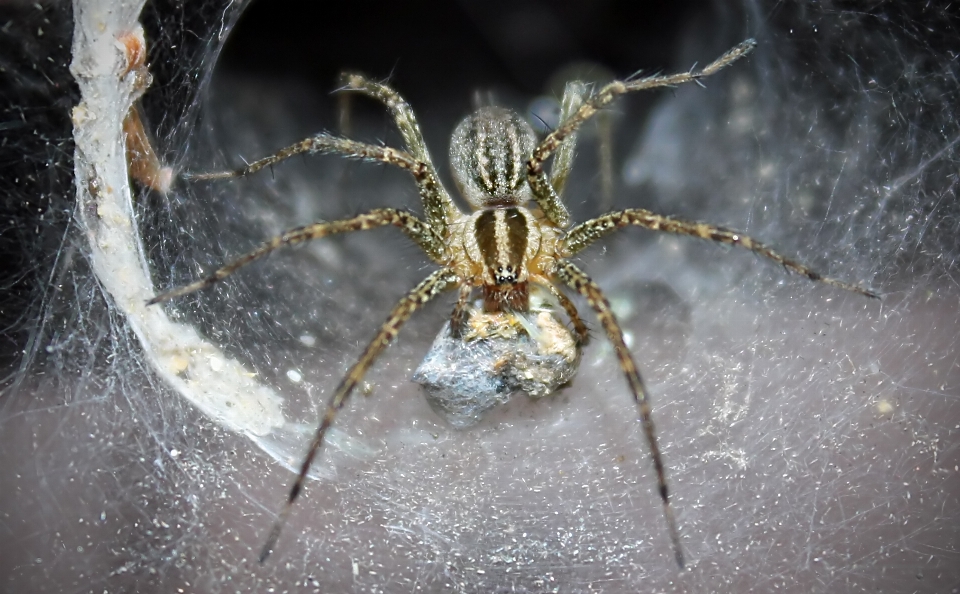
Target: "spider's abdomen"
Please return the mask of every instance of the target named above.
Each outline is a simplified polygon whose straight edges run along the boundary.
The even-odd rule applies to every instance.
[[[499,107],[483,107],[461,121],[453,133],[450,150],[450,160],[455,179],[465,199],[475,208],[483,208],[522,205],[533,197],[526,182],[526,164],[536,144],[536,137],[530,125],[514,111]]]

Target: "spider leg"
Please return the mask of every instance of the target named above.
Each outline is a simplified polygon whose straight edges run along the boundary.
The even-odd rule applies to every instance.
[[[573,302],[552,283],[543,283],[542,285],[550,291],[564,310],[573,325],[577,338],[577,347],[585,346],[589,341],[589,330],[581,318],[577,309]]]
[[[368,144],[322,133],[284,148],[272,155],[248,164],[244,167],[233,171],[206,173],[184,173],[183,178],[193,180],[212,180],[246,176],[299,154],[338,154],[345,157],[385,163],[408,171],[413,175],[422,196],[435,193],[443,190],[435,175],[430,174],[430,164],[414,159],[410,154],[393,148]],[[441,240],[444,236],[446,220],[441,218],[441,225],[429,224],[433,230],[432,234],[423,235],[424,241],[417,241],[434,260],[441,260],[446,249]]]
[[[567,257],[574,255],[600,238],[620,228],[630,225],[681,235],[686,235],[744,248],[778,263],[788,270],[806,277],[811,280],[823,283],[873,298],[880,298],[877,294],[865,288],[824,276],[798,261],[783,256],[761,243],[739,232],[708,224],[659,215],[644,209],[629,209],[621,211],[609,213],[577,225],[568,232],[564,240],[562,251]]]
[[[597,116],[599,161],[601,169],[601,211],[608,210],[612,204],[613,189],[612,120],[608,112],[600,112]],[[573,131],[558,147],[550,170],[550,180],[558,196],[562,196],[567,178],[572,167],[577,140],[577,131]],[[564,122],[577,112],[589,94],[590,85],[582,81],[574,80],[566,83],[561,103],[560,123]]]
[[[312,440],[297,477],[290,490],[286,501],[279,513],[260,554],[259,560],[262,564],[272,551],[295,501],[300,494],[310,468],[324,441],[325,436],[340,409],[344,406],[347,398],[380,354],[396,336],[402,325],[418,310],[435,297],[452,286],[460,283],[459,277],[450,269],[441,269],[433,273],[399,301],[359,359],[350,369],[342,380],[328,403],[325,413]]]
[[[444,188],[438,181],[438,176],[414,113],[409,104],[392,88],[384,84],[370,80],[362,75],[354,73],[345,73],[340,76],[344,84],[343,90],[355,91],[379,101],[388,108],[403,138],[407,150],[414,158],[425,165],[425,176],[431,178],[431,183],[421,187],[421,197],[427,223],[438,228],[438,235],[443,236],[447,221],[455,217],[459,211]]]
[[[350,158],[381,162],[410,171],[418,181],[426,176],[421,172],[426,166],[415,159],[408,153],[388,147],[368,144],[324,133],[320,133],[312,137],[306,138],[282,149],[271,155],[250,163],[239,169],[218,172],[198,173],[185,172],[181,176],[188,180],[216,180],[248,176],[299,154],[337,154]]]
[[[550,181],[557,195],[562,195],[569,174],[571,169],[576,147],[577,135],[575,131],[566,138],[558,147],[552,165],[550,173]],[[589,86],[583,81],[575,80],[566,83],[561,103],[560,123],[564,122],[580,108],[584,99],[589,93]]]
[[[418,218],[407,212],[383,207],[352,218],[329,222],[321,222],[288,231],[264,243],[259,247],[222,267],[210,275],[191,284],[165,292],[150,299],[147,305],[163,302],[209,287],[232,274],[242,267],[282,247],[324,237],[335,234],[361,230],[366,230],[389,225],[397,226],[429,253],[429,249],[438,239],[434,237],[431,228]]]
[[[673,510],[670,503],[666,476],[651,414],[651,407],[644,384],[624,340],[622,331],[613,313],[609,302],[603,294],[599,286],[587,275],[572,263],[564,259],[557,262],[556,276],[584,297],[597,314],[598,318],[615,350],[621,368],[625,375],[635,401],[639,409],[641,424],[649,446],[657,476],[659,494],[661,499],[671,541],[673,545],[676,560],[680,567],[684,567],[684,559]]]
[[[557,191],[545,175],[542,168],[542,161],[535,164],[532,157],[527,162],[528,182],[533,193],[534,199],[549,221],[559,228],[566,228],[570,223],[570,215],[568,210],[561,200]]]
[[[598,158],[600,167],[601,189],[601,197],[598,212],[604,212],[609,210],[613,207],[614,181],[613,138],[613,114],[608,111],[603,111],[597,115],[598,139]]]
[[[473,291],[473,286],[467,283],[460,285],[459,296],[452,313],[450,327],[452,336],[458,338],[463,336],[464,325],[467,320],[467,309],[471,295]]]
[[[569,215],[559,200],[557,193],[546,178],[543,169],[544,162],[560,148],[568,137],[575,133],[580,126],[617,97],[625,93],[692,82],[713,74],[750,53],[757,44],[751,39],[745,41],[731,49],[701,70],[662,76],[653,76],[636,80],[614,81],[604,86],[595,94],[583,101],[582,105],[555,130],[546,136],[534,150],[527,164],[528,181],[538,204],[548,218],[558,227],[565,227],[569,221]]]

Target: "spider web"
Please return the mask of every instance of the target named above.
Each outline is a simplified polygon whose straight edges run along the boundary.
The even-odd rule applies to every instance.
[[[624,76],[638,69],[673,71],[706,62],[749,35],[760,42],[752,58],[697,86],[627,98],[615,107],[616,208],[635,206],[737,228],[835,277],[863,282],[884,294],[879,303],[800,280],[746,253],[685,239],[628,230],[583,255],[583,265],[610,295],[649,386],[690,572],[677,573],[654,489],[655,481],[633,406],[609,347],[597,332],[571,388],[540,402],[517,398],[470,430],[454,431],[431,412],[410,377],[445,318],[451,302],[442,300],[411,321],[368,378],[370,396],[357,393],[337,421],[342,437],[324,456],[272,558],[262,567],[254,560],[292,477],[289,472],[320,405],[397,299],[429,271],[426,259],[391,229],[335,239],[276,254],[210,290],[156,311],[236,365],[234,378],[280,402],[278,420],[259,432],[242,423],[267,423],[263,414],[228,423],[164,373],[140,313],[117,296],[136,268],[108,271],[90,242],[93,215],[78,206],[70,109],[82,99],[68,72],[75,16],[67,6],[14,6],[3,39],[7,81],[4,189],[11,198],[0,238],[20,260],[3,282],[5,387],[0,404],[0,463],[6,476],[0,495],[0,584],[8,591],[518,591],[897,591],[942,592],[960,586],[958,298],[958,139],[957,24],[944,9],[908,2],[865,4],[756,2],[698,6],[674,15],[635,15],[616,2],[575,13],[566,7],[430,4],[423,12],[339,15],[276,2],[266,14],[238,3],[151,3],[142,15],[154,81],[143,103],[163,161],[180,170],[205,171],[235,166],[317,131],[338,129],[335,72],[346,68],[386,77],[411,101],[445,182],[447,138],[476,90],[494,89],[497,101],[517,108],[557,98],[546,86],[551,72],[587,57]],[[327,157],[296,160],[237,183],[177,184],[167,196],[131,188],[132,253],[142,250],[147,290],[181,285],[286,228],[384,206],[417,208],[414,186],[400,171]],[[596,145],[586,132],[565,197],[579,221],[599,213]],[[398,136],[378,105],[351,102],[351,137],[399,145]],[[110,27],[133,30],[140,7],[114,2]],[[237,41],[213,69],[230,32]]]

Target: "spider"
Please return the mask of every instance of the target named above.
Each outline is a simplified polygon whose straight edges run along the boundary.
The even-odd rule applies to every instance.
[[[532,127],[515,112],[501,107],[481,107],[461,121],[451,136],[450,162],[458,188],[473,211],[462,213],[440,182],[411,107],[394,89],[356,74],[344,74],[344,90],[358,92],[386,105],[404,140],[405,150],[369,144],[321,133],[233,171],[182,175],[187,180],[209,180],[246,176],[300,153],[322,153],[385,163],[408,171],[416,182],[422,202],[424,218],[393,208],[379,208],[347,219],[317,223],[287,231],[196,282],[152,297],[148,304],[164,302],[209,287],[276,249],[336,234],[396,225],[440,267],[400,300],[333,393],[287,497],[260,553],[261,564],[271,553],[331,425],[355,388],[411,315],[445,291],[460,291],[451,318],[451,332],[462,341],[474,290],[480,291],[483,313],[525,313],[531,308],[531,290],[548,291],[569,317],[578,349],[588,341],[588,330],[572,301],[556,285],[562,285],[580,295],[593,309],[613,348],[637,408],[656,474],[659,495],[676,561],[683,568],[684,558],[669,497],[665,469],[655,433],[648,394],[609,302],[597,284],[569,259],[594,242],[626,225],[700,238],[745,248],[809,279],[874,298],[879,296],[866,289],[824,276],[737,231],[635,209],[611,212],[571,227],[569,212],[560,199],[571,165],[577,129],[617,97],[630,92],[696,82],[719,71],[752,52],[757,43],[751,39],[738,44],[704,68],[681,73],[612,81],[587,97],[583,85],[570,84],[564,92],[561,124],[538,142]],[[554,159],[548,178],[543,165],[552,155]]]

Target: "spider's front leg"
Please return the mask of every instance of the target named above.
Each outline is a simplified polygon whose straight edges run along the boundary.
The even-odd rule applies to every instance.
[[[390,225],[397,226],[429,254],[434,245],[439,243],[439,239],[433,236],[431,228],[418,218],[407,212],[383,207],[352,218],[337,221],[316,223],[308,226],[291,230],[264,243],[258,248],[238,258],[206,277],[191,284],[157,295],[148,301],[147,305],[163,302],[209,287],[232,274],[242,267],[282,247],[341,233],[371,229]]]
[[[597,240],[621,228],[628,226],[637,226],[664,232],[695,237],[744,248],[780,264],[789,271],[805,276],[809,279],[873,298],[880,298],[877,294],[865,288],[824,276],[798,261],[785,257],[763,244],[740,232],[700,222],[691,221],[660,215],[644,209],[629,209],[621,211],[609,213],[577,225],[566,234],[561,251],[567,257],[574,255]]]
[[[559,260],[556,266],[556,276],[586,299],[588,303],[595,311],[601,324],[614,348],[621,369],[626,377],[630,389],[638,408],[641,422],[657,475],[658,489],[675,555],[676,560],[680,567],[684,567],[684,558],[674,515],[670,502],[665,470],[656,436],[647,390],[624,340],[622,331],[613,313],[612,308],[599,286],[586,274],[569,261]]]
[[[564,310],[573,325],[576,336],[578,348],[585,346],[589,341],[589,330],[579,314],[573,302],[555,286],[551,283],[545,283],[544,285],[557,300],[557,301]]]
[[[324,415],[301,465],[300,471],[291,488],[286,501],[262,549],[259,560],[263,563],[274,547],[295,501],[299,495],[314,460],[324,442],[325,436],[338,413],[355,387],[360,382],[376,359],[396,336],[400,328],[415,312],[444,291],[456,286],[461,282],[459,277],[450,269],[441,269],[432,274],[409,293],[397,304],[374,338],[367,346],[360,358],[350,369],[340,383],[329,401]]]

